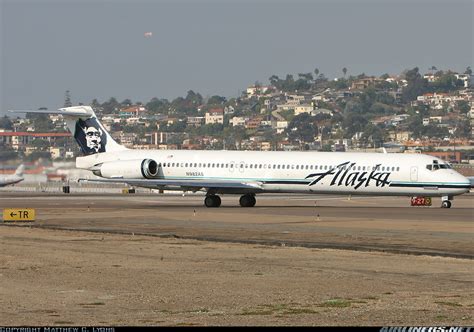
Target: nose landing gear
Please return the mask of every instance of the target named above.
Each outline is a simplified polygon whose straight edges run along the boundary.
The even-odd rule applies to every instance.
[[[444,208],[450,208],[452,204],[451,205],[451,201],[447,200],[444,200],[442,203],[441,207]]]
[[[451,208],[452,203],[451,202],[452,198],[453,200],[453,196],[444,196],[443,195],[442,200],[441,208]]]

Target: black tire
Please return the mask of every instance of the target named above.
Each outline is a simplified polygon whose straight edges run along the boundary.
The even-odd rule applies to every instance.
[[[239,201],[240,206],[243,207],[251,207],[255,206],[256,202],[256,200],[254,196],[252,195],[242,195]]]
[[[214,200],[212,196],[206,196],[206,197],[204,201],[205,206],[208,207],[213,207],[214,203]]]
[[[215,201],[214,207],[220,207],[221,205],[221,198],[219,196],[215,195],[214,197],[214,201]]]
[[[205,197],[204,203],[206,207],[220,207],[221,203],[221,200],[219,196],[215,195],[210,195]]]
[[[254,207],[256,203],[256,199],[255,196],[250,196],[250,203],[249,207]]]
[[[443,201],[441,207],[444,208],[451,208],[451,202],[446,200],[447,201]]]

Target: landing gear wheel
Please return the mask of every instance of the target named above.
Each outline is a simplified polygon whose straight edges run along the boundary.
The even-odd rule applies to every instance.
[[[443,200],[441,207],[444,208],[451,208],[451,201],[447,200],[445,200],[444,202]]]
[[[239,199],[240,206],[245,207],[251,207],[255,206],[256,202],[255,196],[253,195],[248,194],[246,195],[241,196],[240,201]]]
[[[205,206],[208,207],[219,207],[221,204],[221,200],[219,196],[215,195],[207,195],[204,201]]]

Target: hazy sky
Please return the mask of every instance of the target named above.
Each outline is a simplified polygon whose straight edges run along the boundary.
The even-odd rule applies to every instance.
[[[216,94],[228,97],[235,96],[256,80],[266,84],[270,76],[312,72],[316,67],[330,79],[342,75],[342,68],[347,66],[349,74],[365,73],[369,75],[394,74],[416,66],[424,73],[433,65],[440,69],[464,71],[467,66],[473,66],[473,24],[474,8],[472,0],[437,0],[309,1],[271,0],[233,1],[154,1],[0,0],[1,6],[1,65],[0,110],[46,107],[53,109],[63,106],[65,90],[70,90],[73,103],[88,103],[95,97],[101,102],[113,96],[120,101],[128,97],[133,101],[147,102],[153,97],[174,99],[191,89],[205,96]],[[152,37],[145,37],[144,32],[152,32]]]

